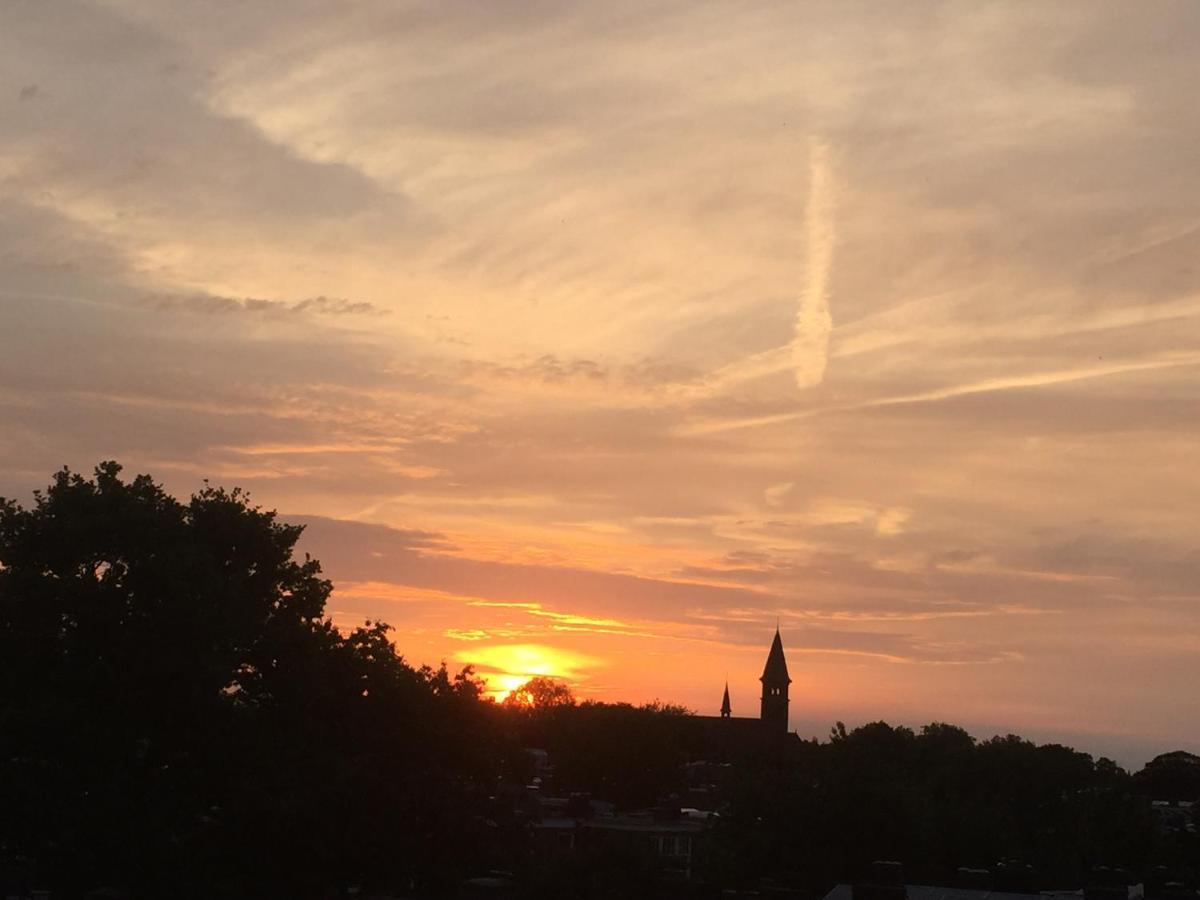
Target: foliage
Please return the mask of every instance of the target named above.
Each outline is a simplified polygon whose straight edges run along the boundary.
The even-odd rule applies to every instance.
[[[634,705],[589,702],[544,708],[540,715],[525,717],[516,723],[516,739],[524,745],[545,748],[555,762],[555,786],[561,793],[586,792],[628,809],[652,805],[659,799],[683,789],[682,765],[686,758],[685,732],[680,728],[681,708],[659,704]]]
[[[316,561],[292,559],[300,528],[280,523],[240,492],[207,487],[182,504],[144,475],[124,482],[116,463],[103,463],[90,479],[63,469],[29,509],[0,500],[0,796],[0,852],[36,860],[42,877],[68,893],[101,884],[123,885],[148,896],[222,889],[294,896],[320,893],[325,885],[377,878],[432,884],[470,864],[473,784],[484,783],[502,757],[484,740],[463,742],[464,731],[487,734],[478,683],[467,673],[411,668],[396,652],[385,625],[370,622],[344,635],[323,615],[330,588]]]
[[[1057,745],[1037,745],[1012,735],[977,742],[962,729],[941,723],[928,724],[918,732],[877,721],[849,731],[838,722],[826,744],[803,743],[785,765],[770,773],[741,772],[731,788],[711,866],[724,880],[750,880],[769,874],[801,880],[815,890],[857,877],[873,859],[902,859],[909,882],[953,885],[958,867],[994,868],[999,859],[1018,859],[1031,866],[1040,887],[1083,884],[1092,868],[1103,865],[1145,868],[1164,859],[1165,849],[1146,798],[1138,793],[1134,778],[1111,762]]]
[[[1136,777],[1140,788],[1154,799],[1172,801],[1183,800],[1195,802],[1200,800],[1200,757],[1182,750],[1160,755],[1151,760]]]
[[[565,684],[544,676],[535,676],[510,692],[503,702],[504,706],[510,709],[527,709],[538,710],[564,706],[574,706],[576,701],[569,687]]]

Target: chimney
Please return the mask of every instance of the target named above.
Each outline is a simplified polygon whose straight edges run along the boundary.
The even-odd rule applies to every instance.
[[[1035,893],[1034,888],[1035,877],[1032,866],[1019,860],[1011,859],[1005,859],[996,864],[993,870],[993,880],[994,890],[1001,892],[1018,893]]]
[[[991,890],[992,879],[990,870],[985,868],[960,867],[957,869],[955,886],[961,889],[972,890]]]
[[[879,860],[871,864],[865,877],[852,885],[852,900],[906,900],[907,894],[903,876],[903,868],[900,862]]]
[[[659,802],[652,810],[652,820],[658,822],[666,822],[675,821],[682,818],[682,810],[677,798],[673,797]]]
[[[1084,888],[1084,900],[1128,900],[1128,894],[1129,874],[1123,870],[1102,866],[1092,870],[1088,882]]]
[[[1169,871],[1166,866],[1160,865],[1154,867],[1146,873],[1144,880],[1144,900],[1162,900],[1166,884],[1171,880]]]
[[[590,793],[579,792],[569,794],[565,810],[567,817],[578,819],[588,819],[592,818],[593,812]]]

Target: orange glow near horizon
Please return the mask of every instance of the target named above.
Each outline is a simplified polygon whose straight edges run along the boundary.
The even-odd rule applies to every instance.
[[[574,688],[578,685],[581,673],[602,664],[597,658],[549,646],[536,644],[500,644],[461,651],[457,658],[462,665],[471,665],[487,683],[486,695],[498,701],[504,700],[510,693],[533,677],[542,676],[565,682]]]

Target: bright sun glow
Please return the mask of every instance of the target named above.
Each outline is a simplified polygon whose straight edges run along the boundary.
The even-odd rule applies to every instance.
[[[569,682],[573,686],[583,677],[582,672],[598,665],[600,660],[579,653],[539,644],[513,644],[470,648],[460,653],[459,660],[475,665],[478,674],[487,681],[486,694],[500,702],[532,677],[545,676]]]

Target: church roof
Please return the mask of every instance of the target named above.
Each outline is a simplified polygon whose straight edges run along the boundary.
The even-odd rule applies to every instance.
[[[791,680],[788,671],[780,633],[777,627],[763,673],[760,679],[763,683],[777,683],[781,682],[790,684]]]
[[[728,683],[726,681],[722,703],[720,711],[723,715],[729,715],[731,712],[731,705],[728,687]]]

